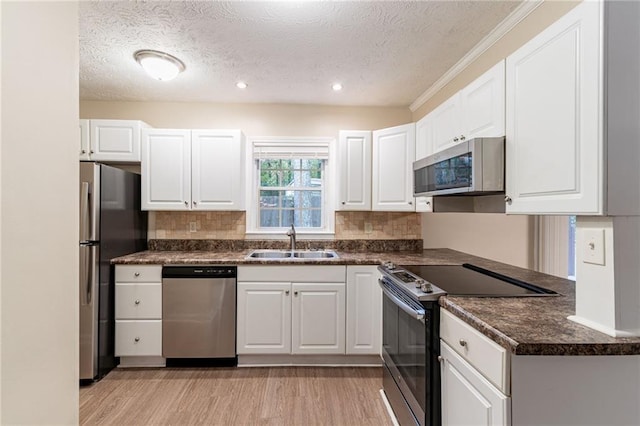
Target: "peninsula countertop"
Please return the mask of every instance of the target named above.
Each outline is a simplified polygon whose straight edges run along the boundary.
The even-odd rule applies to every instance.
[[[640,338],[615,338],[568,320],[568,316],[575,314],[575,282],[448,249],[430,249],[422,251],[362,252],[338,252],[339,259],[246,259],[250,250],[232,251],[144,251],[112,259],[112,264],[194,264],[275,265],[375,265],[388,261],[401,265],[458,265],[464,263],[470,263],[558,292],[560,297],[534,297],[502,298],[446,296],[439,299],[441,307],[452,313],[514,354],[519,355],[631,355],[640,354]]]

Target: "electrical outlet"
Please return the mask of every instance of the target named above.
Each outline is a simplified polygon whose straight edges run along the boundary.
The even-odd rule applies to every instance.
[[[190,222],[189,225],[189,231],[193,233],[196,232],[197,232],[197,223],[195,222]]]
[[[368,222],[365,222],[364,225],[364,231],[366,234],[370,234],[373,232],[373,228],[372,223]]]
[[[585,229],[583,233],[584,238],[582,250],[583,258],[583,262],[598,265],[605,265],[605,229]]]

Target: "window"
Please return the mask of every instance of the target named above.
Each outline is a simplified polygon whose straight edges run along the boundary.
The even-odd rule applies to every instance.
[[[259,228],[279,228],[288,227],[292,224],[299,228],[323,228],[324,160],[314,159],[263,159],[258,161],[259,167]]]
[[[270,238],[280,238],[293,223],[298,233],[306,234],[308,238],[329,238],[333,232],[334,216],[333,190],[334,172],[330,154],[334,152],[335,139],[326,138],[262,138],[251,141],[252,162],[250,182],[253,184],[250,190],[251,198],[247,211],[247,235],[256,234],[258,239],[270,234]]]

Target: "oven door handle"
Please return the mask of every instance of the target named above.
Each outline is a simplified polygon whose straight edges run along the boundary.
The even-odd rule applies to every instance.
[[[425,316],[425,311],[421,309],[422,310],[416,310],[401,299],[392,293],[382,279],[378,279],[379,286],[380,286],[384,294],[390,299],[400,308],[405,312],[413,317],[417,320],[424,320]]]

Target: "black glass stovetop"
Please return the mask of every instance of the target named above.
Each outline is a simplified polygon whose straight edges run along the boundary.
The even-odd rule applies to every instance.
[[[399,266],[402,268],[446,291],[449,295],[464,296],[505,297],[524,296],[547,296],[558,295],[555,292],[529,283],[469,264],[461,265],[419,265]]]

